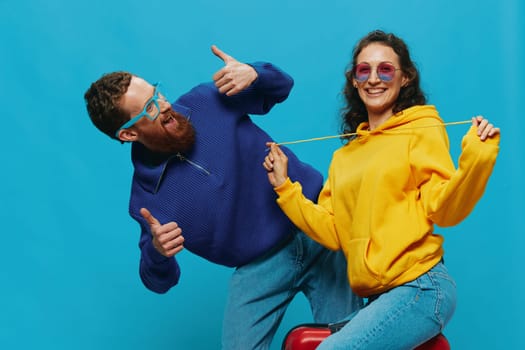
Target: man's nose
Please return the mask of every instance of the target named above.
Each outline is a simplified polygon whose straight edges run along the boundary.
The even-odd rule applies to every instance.
[[[163,113],[171,109],[171,105],[170,102],[163,98],[161,99],[158,100],[158,101],[160,109],[161,112]]]

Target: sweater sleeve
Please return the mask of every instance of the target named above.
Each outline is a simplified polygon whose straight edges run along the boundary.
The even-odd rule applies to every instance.
[[[226,104],[234,107],[235,109],[244,114],[257,114],[261,115],[269,112],[275,104],[282,102],[287,98],[293,86],[293,80],[291,76],[270,63],[258,62],[249,64],[256,70],[258,77],[249,87],[237,94],[232,96],[222,95]]]
[[[153,245],[150,232],[141,223],[142,229],[141,237],[139,243],[139,247],[141,251],[141,255],[139,269],[139,273],[142,281],[145,286],[152,291],[160,294],[165,293],[172,287],[177,284],[180,276],[180,269],[175,257],[168,258],[160,254]]]
[[[281,208],[295,225],[311,238],[327,248],[333,250],[339,250],[341,246],[336,232],[336,228],[333,214],[331,193],[329,181],[326,182],[318,197],[318,204],[314,203],[305,197],[302,192],[302,185],[298,182],[291,183],[289,177],[281,186],[274,188],[279,197],[277,202]]]
[[[499,149],[499,135],[482,142],[477,134],[477,128],[472,126],[462,140],[462,152],[459,159],[457,170],[451,163],[448,147],[448,139],[440,141],[435,132],[426,133],[421,139],[421,144],[415,144],[412,156],[415,164],[421,164],[415,172],[423,175],[418,179],[421,184],[421,198],[428,218],[433,222],[442,227],[457,225],[471,212],[483,193],[494,166]]]

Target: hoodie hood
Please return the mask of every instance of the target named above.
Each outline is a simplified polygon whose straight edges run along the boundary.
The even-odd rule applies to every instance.
[[[356,131],[358,136],[366,136],[384,132],[410,123],[416,120],[430,118],[435,120],[436,124],[444,124],[434,105],[417,105],[419,106],[414,106],[401,111],[393,115],[387,120],[375,129],[371,131],[368,130],[369,126],[369,122],[364,122],[359,125]]]

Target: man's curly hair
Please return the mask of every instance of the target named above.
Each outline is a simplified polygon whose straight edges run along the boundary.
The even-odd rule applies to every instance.
[[[125,123],[129,120],[129,115],[122,110],[119,104],[121,97],[126,93],[133,75],[127,72],[120,71],[103,75],[100,79],[94,82],[84,94],[87,110],[93,124],[101,131],[110,137],[118,140],[115,136],[116,131]]]

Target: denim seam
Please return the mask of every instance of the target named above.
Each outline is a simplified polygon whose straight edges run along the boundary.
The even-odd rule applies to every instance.
[[[293,277],[291,285],[288,292],[288,297],[294,296],[297,292],[297,286],[301,273],[303,262],[304,249],[302,239],[301,241],[300,235],[296,234],[293,239],[295,242],[295,273]]]
[[[390,324],[398,319],[401,313],[401,311],[415,304],[419,298],[421,292],[421,288],[419,286],[418,291],[410,303],[402,305],[402,306],[395,309],[395,312],[391,313],[389,317],[380,324],[370,330],[365,337],[362,337],[360,341],[355,345],[359,347],[367,343],[369,338],[370,339],[374,337],[383,329]]]
[[[296,235],[297,244],[296,247],[296,256],[295,263],[296,265],[299,269],[300,271],[303,267],[304,263],[303,259],[304,257],[304,252],[305,248],[303,242],[300,238],[299,235]]]
[[[428,273],[429,278],[437,293],[435,306],[434,311],[434,315],[440,327],[441,332],[444,328],[444,322],[441,318],[439,311],[441,306],[442,298],[442,293],[439,284],[434,277],[432,272]]]

